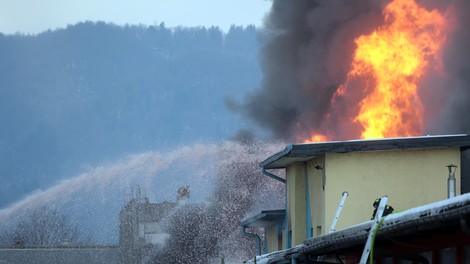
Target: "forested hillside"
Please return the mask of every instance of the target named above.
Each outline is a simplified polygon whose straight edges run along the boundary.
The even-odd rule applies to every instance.
[[[86,22],[55,31],[50,31],[37,35],[0,35],[0,180],[0,209],[38,188],[47,188],[61,179],[74,175],[87,167],[140,151],[157,149],[164,150],[196,141],[214,141],[230,137],[247,124],[229,112],[224,105],[224,98],[229,97],[241,98],[259,85],[261,77],[258,60],[259,46],[257,32],[254,27],[232,27],[226,35],[217,28],[166,28],[163,24],[149,27],[137,26],[120,27],[103,23]]]

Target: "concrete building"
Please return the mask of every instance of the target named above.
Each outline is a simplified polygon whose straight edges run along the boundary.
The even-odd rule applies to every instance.
[[[188,203],[189,193],[189,187],[185,186],[178,189],[176,202],[170,202],[166,201],[158,203],[151,203],[147,198],[141,198],[139,190],[137,197],[131,200],[120,212],[120,237],[119,241],[120,251],[120,263],[130,264],[153,263],[204,263],[206,258],[210,255],[211,248],[208,244],[210,239],[206,236],[203,221],[207,221],[208,215],[206,203]]]
[[[132,199],[121,211],[120,216],[119,240],[120,250],[120,255],[121,263],[142,263],[146,255],[149,255],[150,251],[163,247],[169,235],[164,230],[162,223],[162,219],[169,214],[172,209],[176,206],[176,203],[169,202],[155,203],[151,203],[146,199],[139,198]]]
[[[465,158],[461,154],[470,147],[470,137],[466,135],[451,135],[449,136],[434,136],[369,140],[315,143],[290,145],[259,164],[266,175],[286,184],[286,208],[283,229],[274,230],[266,225],[266,239],[269,251],[276,248],[268,246],[282,240],[284,250],[300,244],[306,240],[327,234],[344,191],[350,194],[347,199],[335,229],[339,230],[369,221],[373,213],[373,202],[384,195],[388,195],[388,203],[397,211],[402,211],[448,198],[448,186],[449,164],[456,178],[455,195],[459,195],[469,189],[467,184],[462,184],[461,161]],[[273,169],[285,170],[285,179],[274,174]],[[244,221],[245,224],[263,218],[259,215]],[[277,231],[277,236],[269,233]]]

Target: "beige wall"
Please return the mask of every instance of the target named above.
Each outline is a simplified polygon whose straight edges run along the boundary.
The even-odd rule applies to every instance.
[[[288,208],[288,229],[292,231],[292,246],[302,243],[306,238],[306,180],[304,167],[302,162],[293,164],[286,169],[287,190]]]
[[[325,192],[323,189],[324,176],[323,174],[324,170],[315,168],[317,166],[324,168],[324,157],[319,157],[312,160],[307,163],[307,172],[305,169],[305,163],[301,162],[295,163],[290,166],[286,169],[288,201],[288,224],[289,228],[292,232],[292,246],[302,243],[307,237],[306,234],[307,230],[306,213],[306,183],[306,172],[308,176],[308,182],[310,193],[311,226],[313,236],[323,234],[325,227],[329,229],[329,223],[325,219]],[[283,243],[287,243],[287,238],[285,238]]]
[[[324,208],[325,200],[325,193],[323,190],[323,175],[324,169],[320,169],[324,167],[324,157],[318,157],[308,162],[307,166],[308,170],[308,179],[310,194],[310,202],[313,233],[312,231],[313,236],[319,235],[324,232],[325,224],[325,206]],[[320,168],[314,168],[318,166]],[[329,225],[326,226],[329,228]]]
[[[281,229],[281,234],[279,234],[278,226],[276,225],[272,225],[270,226],[265,228],[265,233],[267,241],[268,247],[268,252],[278,251],[283,249],[283,236],[282,231]]]
[[[454,164],[458,166],[456,171],[457,187],[457,194],[460,194],[460,148],[403,150],[386,151],[360,152],[338,154],[334,153],[326,154],[324,170],[326,177],[324,196],[314,194],[311,202],[317,206],[312,208],[312,223],[320,223],[322,219],[315,218],[315,213],[322,214],[322,209],[317,203],[324,198],[326,226],[324,223],[322,230],[324,234],[327,227],[328,228],[336,210],[343,191],[348,191],[350,195],[346,201],[342,214],[339,219],[336,230],[370,220],[373,210],[372,204],[375,199],[385,195],[389,197],[388,204],[394,207],[396,211],[402,211],[407,209],[447,198],[447,182],[448,172],[447,165]],[[314,192],[322,192],[318,185],[318,175],[313,168],[316,162],[312,161],[309,171],[317,181],[312,188]]]
[[[374,201],[384,195],[389,197],[388,204],[394,207],[396,212],[401,211],[447,198],[447,182],[448,172],[447,165],[454,164],[458,166],[456,171],[457,187],[457,195],[460,195],[460,148],[442,148],[435,149],[401,150],[343,153],[331,153],[324,156],[314,158],[308,162],[306,171],[303,162],[294,163],[286,168],[288,215],[288,228],[292,233],[292,246],[302,243],[306,238],[306,187],[307,183],[305,174],[307,173],[310,195],[311,223],[314,236],[327,233],[344,191],[349,193],[335,230],[339,230],[369,220],[374,209],[372,205]],[[270,252],[280,248],[277,236],[277,230],[266,229]],[[283,230],[283,247],[286,247],[287,239]]]

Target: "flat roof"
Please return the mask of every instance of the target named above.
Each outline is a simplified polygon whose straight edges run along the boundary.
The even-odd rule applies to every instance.
[[[283,221],[285,217],[285,209],[281,209],[279,210],[264,210],[260,213],[252,217],[248,218],[244,220],[240,223],[240,226],[245,227],[267,227]]]
[[[259,164],[263,169],[278,169],[285,168],[293,163],[301,161],[307,161],[327,153],[341,153],[360,152],[409,149],[438,148],[445,148],[458,147],[465,150],[470,148],[470,136],[466,134],[460,134],[456,135],[423,136],[419,137],[386,138],[382,139],[364,140],[337,141],[300,144],[295,144],[289,145],[283,150],[273,155]]]

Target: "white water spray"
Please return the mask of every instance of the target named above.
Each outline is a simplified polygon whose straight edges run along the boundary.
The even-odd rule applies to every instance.
[[[247,181],[241,175],[246,168],[245,164],[256,164],[274,152],[279,151],[284,144],[269,144],[255,143],[249,145],[231,141],[224,141],[218,144],[198,144],[180,147],[168,152],[150,152],[133,155],[117,162],[100,166],[80,175],[65,180],[46,190],[39,190],[5,209],[0,210],[0,224],[11,224],[18,218],[27,213],[43,206],[52,206],[68,212],[72,212],[72,216],[79,225],[88,226],[92,235],[92,240],[104,243],[116,243],[118,230],[119,211],[126,202],[123,192],[127,187],[139,185],[147,192],[147,196],[152,196],[153,202],[174,201],[176,197],[176,191],[180,186],[189,185],[191,190],[190,202],[210,202],[217,184],[228,185],[228,191],[232,192],[226,197],[247,196],[255,196],[272,198],[271,194],[262,196],[262,190],[257,190],[254,194],[239,181]],[[239,205],[232,203],[229,211],[225,217],[230,218],[230,211]],[[255,166],[250,173],[261,174]],[[253,198],[255,202],[266,202]],[[270,186],[266,186],[268,193]]]

